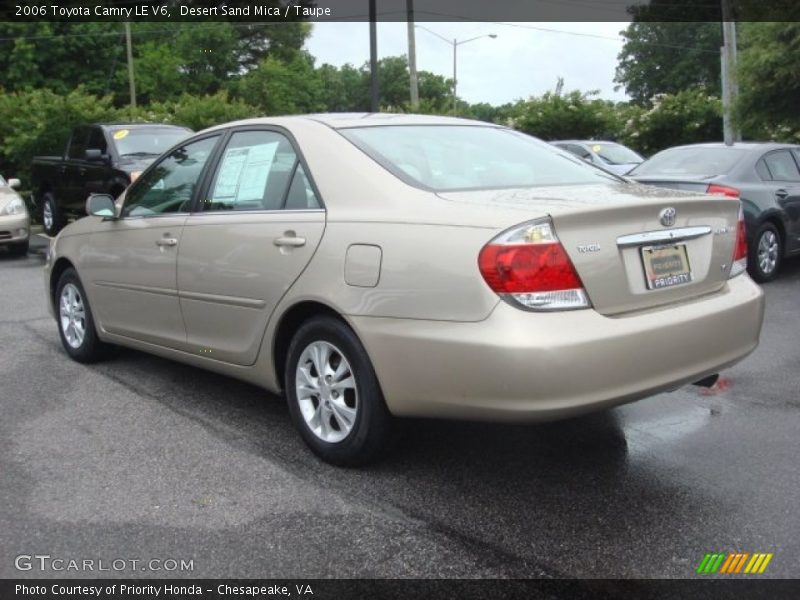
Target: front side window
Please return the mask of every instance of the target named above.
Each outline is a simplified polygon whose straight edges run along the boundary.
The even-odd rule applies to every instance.
[[[579,159],[556,151],[553,147],[532,137],[502,128],[486,126],[438,125],[409,126],[377,126],[340,129],[340,133],[388,170],[408,183],[436,191],[450,191],[468,189],[484,189],[619,182],[618,178],[590,166]]]
[[[298,158],[289,140],[282,134],[271,131],[241,131],[233,134],[221,157],[207,197],[202,203],[202,211],[250,211],[279,210],[284,208],[289,188],[299,164]],[[295,191],[293,203],[302,204],[307,202],[305,196],[301,199],[301,191]]]
[[[189,212],[195,188],[198,184],[204,168],[220,136],[214,136],[184,145],[173,151],[138,179],[127,195],[122,213],[123,217],[149,216],[167,213]]]
[[[107,154],[107,144],[103,130],[98,127],[93,127],[90,132],[87,149],[95,149],[100,150],[102,154]]]
[[[83,160],[85,157],[85,152],[87,145],[89,131],[87,127],[77,127],[73,132],[73,134],[70,140],[68,152],[68,158]]]

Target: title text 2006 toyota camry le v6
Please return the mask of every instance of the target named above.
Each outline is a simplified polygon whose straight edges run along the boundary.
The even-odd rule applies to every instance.
[[[503,127],[457,119],[376,114],[291,117],[243,121],[212,128],[183,141],[148,168],[114,204],[109,196],[95,195],[86,202],[90,216],[68,226],[50,246],[45,275],[48,298],[67,354],[82,363],[97,360],[111,343],[144,350],[285,392],[292,418],[306,442],[321,458],[337,464],[357,464],[376,456],[385,445],[393,415],[517,421],[557,418],[616,405],[708,378],[750,353],[757,345],[763,314],[763,294],[746,274],[746,240],[740,205],[710,196],[640,186],[593,167],[570,154]]]

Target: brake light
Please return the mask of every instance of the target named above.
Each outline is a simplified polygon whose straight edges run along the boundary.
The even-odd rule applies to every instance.
[[[737,232],[733,258],[731,269],[729,277],[734,277],[746,271],[747,267],[747,258],[748,250],[744,217],[742,209],[740,205],[737,227]]]
[[[721,195],[726,197],[735,198],[739,199],[740,195],[740,191],[738,189],[726,186],[718,185],[714,184],[710,184],[707,189],[706,193],[716,195]]]
[[[588,308],[590,304],[582,283],[571,261],[557,237],[549,219],[542,219],[517,226],[499,235],[482,248],[478,258],[479,269],[485,281],[494,292],[521,308],[543,311]]]

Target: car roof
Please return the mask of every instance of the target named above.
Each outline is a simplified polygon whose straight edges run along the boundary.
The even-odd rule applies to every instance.
[[[99,126],[103,128],[118,128],[123,127],[129,129],[154,128],[154,127],[161,128],[170,128],[187,130],[191,130],[185,126],[160,123],[134,123],[112,122],[110,123],[94,123],[89,126]]]
[[[451,117],[427,115],[392,113],[318,113],[316,114],[252,118],[223,124],[207,129],[206,131],[242,125],[288,125],[293,122],[304,121],[314,121],[335,129],[341,129],[355,127],[415,125],[448,125],[502,127],[496,124],[487,122]]]
[[[554,140],[548,143],[554,144],[559,143],[582,144],[588,145],[593,144],[610,144],[623,145],[618,142],[607,140]]]
[[[732,145],[727,145],[723,142],[707,142],[709,143],[688,144],[665,149],[669,150],[691,148],[725,148],[751,150],[763,150],[787,148],[800,148],[800,145],[775,142],[737,142]]]

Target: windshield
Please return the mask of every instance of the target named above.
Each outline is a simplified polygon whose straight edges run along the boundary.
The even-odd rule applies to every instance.
[[[637,164],[642,162],[643,158],[635,152],[624,146],[614,143],[594,143],[591,147],[593,151],[609,164],[614,165],[630,164],[633,163]]]
[[[635,168],[630,172],[628,176],[647,175],[689,176],[710,177],[728,173],[743,156],[747,153],[746,149],[731,147],[681,147],[666,150],[659,153]]]
[[[340,133],[399,178],[411,184],[437,191],[599,183],[620,180],[573,156],[536,139],[510,130],[490,126],[422,125],[418,126],[383,126],[340,129]]]
[[[127,129],[123,127],[110,131],[120,157],[131,156],[158,156],[176,144],[185,139],[192,133],[188,130],[179,128],[155,127],[142,127]]]

